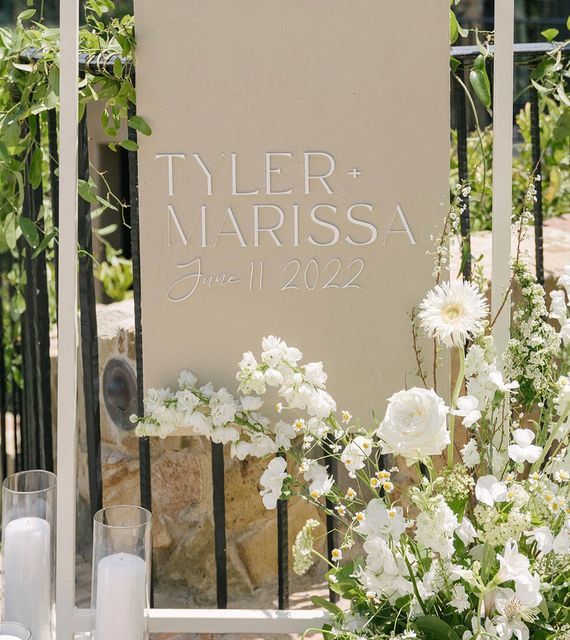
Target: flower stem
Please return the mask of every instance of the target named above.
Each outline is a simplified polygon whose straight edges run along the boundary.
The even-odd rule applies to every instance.
[[[459,369],[452,397],[451,406],[452,410],[457,408],[457,401],[464,381],[465,365],[465,354],[463,346],[458,348],[459,360]],[[450,443],[448,447],[447,461],[449,469],[453,466],[455,430],[455,415],[450,415]]]

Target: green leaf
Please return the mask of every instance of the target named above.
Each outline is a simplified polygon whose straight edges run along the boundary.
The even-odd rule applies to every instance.
[[[56,235],[56,231],[51,231],[50,233],[45,235],[35,250],[32,257],[34,259],[45,250]]]
[[[541,32],[541,34],[544,38],[550,42],[554,40],[559,34],[559,30],[554,28],[551,28]]]
[[[98,204],[97,196],[94,183],[91,180],[87,181],[80,179],[78,181],[78,192],[80,197],[87,202],[91,204]]]
[[[17,242],[17,236],[16,231],[17,227],[16,222],[16,216],[12,213],[6,220],[4,226],[4,232],[6,244],[9,249],[15,249]]]
[[[41,183],[42,179],[42,164],[43,158],[42,151],[40,147],[36,147],[33,151],[30,163],[29,172],[29,177],[32,188],[37,189]]]
[[[0,161],[1,161],[9,165],[11,161],[11,157],[9,152],[5,144],[0,139]]]
[[[118,143],[120,144],[118,145],[129,151],[137,151],[139,147],[137,143],[131,140],[124,140]]]
[[[36,248],[39,242],[39,233],[37,228],[33,221],[26,217],[20,215],[19,224],[20,228],[24,236],[32,248]]]
[[[455,15],[451,9],[450,11],[450,43],[453,44],[456,42],[459,36],[459,24]]]
[[[312,596],[311,599],[312,602],[315,606],[323,608],[331,613],[335,616],[342,615],[342,610],[337,605],[322,597],[318,596]]]
[[[22,12],[18,15],[17,20],[18,22],[22,22],[28,20],[36,14],[36,10],[34,9],[29,9]]]
[[[562,113],[555,125],[553,132],[553,137],[554,141],[559,143],[563,142],[570,137],[570,110],[566,109]]]
[[[455,632],[453,628],[442,620],[433,615],[425,615],[419,617],[414,620],[414,624],[426,640],[461,640],[459,635]]]
[[[490,108],[492,100],[490,83],[486,68],[486,64],[484,56],[480,55],[475,60],[474,65],[469,75],[469,81],[476,94],[485,107]]]
[[[146,121],[141,117],[136,115],[129,118],[128,122],[129,126],[135,129],[144,135],[149,136],[152,134],[152,130]]]
[[[116,78],[122,78],[123,72],[123,65],[121,59],[117,56],[114,61],[113,64],[113,73]]]
[[[569,31],[570,29],[570,16],[569,16],[566,23],[566,27]]]

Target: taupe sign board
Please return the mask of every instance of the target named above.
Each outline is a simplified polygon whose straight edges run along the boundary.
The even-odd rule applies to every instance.
[[[136,0],[138,112],[151,124],[153,136],[140,138],[139,172],[142,274],[142,309],[145,387],[174,385],[179,371],[189,367],[203,380],[235,390],[235,371],[243,350],[259,351],[262,336],[276,334],[303,351],[307,360],[324,360],[330,388],[339,405],[366,420],[373,406],[382,411],[387,396],[413,381],[414,363],[408,314],[432,284],[431,236],[444,217],[448,186],[449,114],[449,3],[444,0],[239,0]]]

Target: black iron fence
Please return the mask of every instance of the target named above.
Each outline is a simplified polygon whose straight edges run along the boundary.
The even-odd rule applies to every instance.
[[[53,458],[50,360],[49,355],[51,325],[48,298],[46,251],[35,252],[22,241],[20,250],[23,257],[19,267],[25,280],[25,311],[17,321],[4,312],[0,326],[0,459],[3,476],[7,474],[7,417],[12,417],[16,470],[35,468],[53,469]],[[103,505],[103,489],[101,446],[100,388],[96,298],[92,258],[92,231],[90,205],[79,197],[79,287],[80,337],[89,475],[90,508],[93,513]],[[134,284],[135,339],[138,414],[143,415],[143,359],[141,313],[141,294],[137,152],[129,151],[128,158],[130,229]],[[226,608],[228,600],[228,580],[226,566],[225,472],[222,445],[212,443],[213,510],[217,597],[218,608]],[[475,47],[456,47],[451,53],[460,64],[452,78],[452,127],[457,131],[457,157],[460,180],[468,181],[470,174],[468,151],[468,111],[471,107],[459,80],[464,80],[479,50]],[[278,607],[285,610],[289,604],[289,566],[287,501],[280,501],[277,508]],[[35,135],[40,135],[40,125],[46,129],[49,146],[49,184],[54,224],[58,221],[57,123],[56,112],[52,110],[42,116],[35,116]],[[141,505],[152,509],[151,443],[147,437],[139,440]],[[539,96],[535,89],[530,89],[532,144],[532,161],[540,170],[541,146]],[[535,208],[536,274],[539,281],[544,280],[542,195],[539,182]],[[44,223],[38,216],[42,200],[42,185],[32,188],[28,172],[25,186],[23,215],[30,217],[40,229]],[[515,52],[516,61],[530,71],[550,49],[550,45],[518,45]],[[85,181],[89,176],[87,120],[85,116],[79,124],[79,177]],[[114,57],[107,59],[81,57],[80,68],[95,74],[112,71]],[[5,276],[13,266],[5,255],[0,262],[0,288],[3,297],[14,295],[14,289]],[[466,197],[461,217],[461,234],[468,247],[471,233],[469,201]],[[329,551],[336,546],[336,534],[332,532],[326,537]],[[469,258],[463,265],[465,275],[470,276],[471,262]],[[137,131],[129,128],[129,139],[136,141]],[[337,474],[336,461],[330,459],[331,473]]]

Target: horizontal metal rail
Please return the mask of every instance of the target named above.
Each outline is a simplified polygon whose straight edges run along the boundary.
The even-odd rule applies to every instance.
[[[122,57],[117,54],[103,53],[90,55],[83,53],[78,56],[78,62],[80,70],[94,75],[113,74],[113,67],[115,60],[119,58],[124,68],[124,73],[129,74],[134,73],[134,66],[131,59]],[[515,61],[520,61],[524,59],[530,59],[536,56],[544,55],[556,49],[559,45],[555,43],[543,42],[545,43],[520,43],[515,45],[514,49]],[[449,49],[452,57],[467,62],[477,57],[481,52],[478,46],[474,45],[454,46]],[[30,48],[22,52],[22,59],[31,62],[36,62],[41,60],[43,56],[42,50]],[[563,52],[570,52],[570,43],[563,47]],[[495,52],[492,44],[489,48],[491,53]]]

